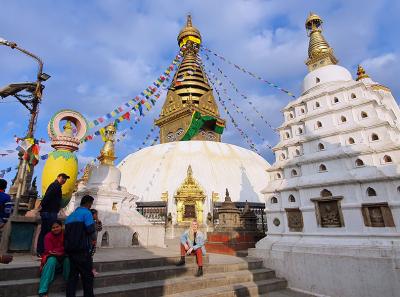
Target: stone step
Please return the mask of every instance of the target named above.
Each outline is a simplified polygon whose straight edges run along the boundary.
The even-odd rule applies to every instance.
[[[316,297],[315,295],[311,295],[300,292],[295,291],[288,289],[284,289],[282,290],[276,291],[265,294],[260,295],[259,297]]]
[[[179,261],[181,257],[177,256],[175,257],[158,257],[143,259],[137,259],[118,261],[107,261],[95,262],[94,266],[98,272],[114,271],[130,269],[142,268],[155,267],[169,265],[173,265]],[[0,281],[28,279],[39,277],[39,266],[33,265],[27,267],[18,267],[2,266],[0,272]],[[190,265],[195,263],[195,257],[186,257],[186,263]],[[209,258],[210,257],[207,256],[203,257],[203,264],[209,263]]]
[[[188,276],[193,276],[197,271],[197,265],[195,264],[178,267],[174,265],[132,269],[126,270],[112,270],[100,273],[95,279],[95,286],[98,288],[116,285],[123,285],[129,283],[135,283],[158,280],[163,280]],[[204,272],[208,274],[219,273],[228,273],[238,271],[246,271],[251,270],[255,272],[258,279],[275,277],[275,272],[269,269],[262,268],[262,261],[251,260],[246,262],[227,264],[205,264],[204,268]],[[0,296],[22,296],[18,294],[34,295],[38,289],[39,278],[2,281],[0,283]],[[51,292],[59,292],[65,290],[65,283],[60,275],[51,286]]]
[[[286,295],[273,295],[281,290],[285,290],[287,283],[284,279],[273,278],[271,279],[253,282],[246,282],[238,284],[232,284],[224,286],[215,287],[198,290],[191,292],[178,293],[169,295],[163,295],[166,297],[282,297]],[[291,295],[294,297],[295,295]]]
[[[181,277],[173,279],[151,281],[138,283],[133,283],[121,285],[116,285],[99,288],[95,288],[95,295],[98,297],[105,297],[142,296],[146,297],[167,296],[222,296],[256,296],[255,293],[259,294],[281,289],[286,288],[286,280],[275,278],[266,279],[264,274],[271,270],[259,269],[251,271],[240,271],[225,273],[227,272],[210,274],[206,274],[202,277]],[[58,297],[65,296],[65,293],[58,293],[51,296]],[[77,296],[82,296],[83,292],[78,290]],[[209,292],[206,294],[198,294],[198,292]],[[242,294],[240,295],[231,295],[234,294]]]

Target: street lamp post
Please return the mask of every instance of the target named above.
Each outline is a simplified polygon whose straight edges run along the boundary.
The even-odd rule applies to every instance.
[[[34,138],[34,134],[39,110],[39,105],[42,98],[42,89],[43,91],[42,81],[46,81],[50,76],[44,73],[43,72],[43,61],[39,57],[28,51],[20,47],[14,42],[8,41],[0,37],[0,44],[15,49],[36,60],[38,64],[38,70],[35,84],[33,89],[31,84],[29,82],[27,87],[17,87],[24,84],[17,84],[11,85],[7,88],[8,92],[4,96],[0,93],[2,97],[12,95],[18,99],[30,112],[30,116],[26,138]],[[18,214],[18,211],[21,197],[26,187],[27,172],[29,164],[25,158],[23,158],[19,166],[17,175],[13,185],[17,184],[17,189],[15,197],[14,216]],[[23,100],[16,94],[20,91],[29,89],[29,84],[32,88],[31,92],[34,97],[30,100]],[[33,167],[30,173],[33,174]]]

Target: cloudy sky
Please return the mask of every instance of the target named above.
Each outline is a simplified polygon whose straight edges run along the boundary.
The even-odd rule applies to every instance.
[[[304,27],[304,22],[309,12],[314,11],[324,19],[324,36],[333,48],[341,65],[347,68],[355,75],[357,64],[361,63],[373,79],[391,88],[396,99],[400,97],[400,86],[397,78],[400,72],[399,1],[357,1],[284,1],[280,0],[262,1],[245,1],[235,0],[217,1],[213,0],[185,1],[156,0],[152,1],[107,0],[91,1],[44,1],[1,0],[0,37],[17,42],[21,46],[40,56],[44,61],[44,71],[52,76],[45,84],[44,97],[40,109],[36,138],[48,138],[46,127],[49,120],[56,111],[67,108],[79,111],[90,120],[109,112],[116,107],[134,97],[150,84],[169,64],[178,50],[176,36],[184,24],[187,12],[192,14],[194,25],[200,30],[203,37],[203,44],[249,70],[299,95],[303,78],[307,72],[304,62],[307,56],[308,39]],[[282,123],[281,108],[291,100],[288,96],[238,71],[226,64],[218,62],[219,67],[231,78],[241,92],[249,97],[263,116],[275,127]],[[271,164],[275,158],[266,144],[274,145],[278,138],[239,95],[230,90],[229,94],[235,102],[256,124],[260,137],[244,118],[232,108],[232,114],[241,127],[257,145],[258,150]],[[12,98],[0,99],[0,113],[2,128],[0,143],[0,151],[16,148],[13,135],[24,136],[29,113]],[[34,81],[36,66],[34,61],[16,51],[0,45],[0,87],[13,82]],[[132,131],[127,128],[133,123],[123,123],[119,128],[122,132],[128,129],[130,135],[117,144],[118,160],[137,150],[150,130],[163,102],[163,97],[156,106]],[[96,157],[102,144],[98,139],[83,145],[78,154],[81,166]],[[247,144],[240,136],[221,108],[221,115],[229,122],[222,141],[248,148]],[[14,154],[0,158],[0,170],[18,164]],[[50,144],[44,144],[41,153],[50,151]],[[37,166],[36,173],[40,178],[43,162]],[[14,171],[6,175],[8,180],[14,177]]]

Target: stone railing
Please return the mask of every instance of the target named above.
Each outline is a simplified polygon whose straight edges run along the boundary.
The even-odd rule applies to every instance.
[[[141,214],[152,223],[155,224],[165,224],[167,219],[167,206],[166,202],[162,201],[156,201],[154,202],[136,202],[137,208],[136,206],[137,211]]]

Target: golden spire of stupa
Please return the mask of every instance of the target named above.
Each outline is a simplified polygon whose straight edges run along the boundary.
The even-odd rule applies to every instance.
[[[364,69],[361,65],[358,65],[357,73],[357,77],[358,76],[356,80],[358,81],[365,78],[369,78],[369,77],[368,73],[367,75]]]
[[[114,144],[115,140],[116,128],[114,124],[110,124],[106,126],[102,132],[102,138],[104,142],[105,142],[103,147],[100,152],[100,156],[97,158],[100,162],[101,164],[105,165],[109,165],[113,166],[114,164],[114,160],[116,159],[115,154]]]
[[[166,99],[161,111],[160,116],[154,123],[160,127],[160,142],[162,143],[181,140],[188,128],[192,120],[193,112],[198,111],[202,115],[206,115],[215,117],[220,125],[224,126],[225,121],[219,118],[219,111],[213,95],[212,90],[201,64],[198,60],[198,54],[202,39],[201,35],[198,29],[193,26],[191,15],[188,14],[185,27],[178,33],[177,41],[183,55],[183,59],[173,79],[168,91]],[[208,133],[199,134],[192,140],[207,140],[220,141],[220,135],[211,131]]]
[[[319,16],[311,12],[305,23],[305,25],[308,35],[310,38],[308,52],[308,58],[306,64],[308,67],[309,71],[311,71],[324,66],[338,63],[338,61],[334,55],[333,50],[329,45],[322,34],[322,25],[323,21]]]

